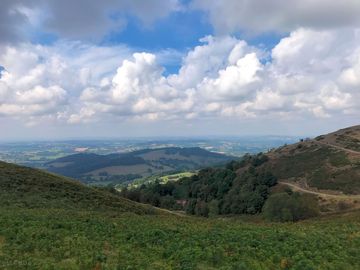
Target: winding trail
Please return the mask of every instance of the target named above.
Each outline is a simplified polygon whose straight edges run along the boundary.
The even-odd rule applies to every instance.
[[[296,191],[313,194],[319,196],[323,197],[336,199],[340,200],[349,199],[360,199],[360,195],[353,195],[337,194],[333,194],[325,193],[317,191],[309,190],[301,187],[293,183],[292,183],[280,181],[277,183],[281,184],[286,185],[293,189],[295,191]]]
[[[314,143],[315,141],[315,143],[327,146],[341,150],[342,150],[349,153],[354,154],[360,155],[360,152],[358,151],[353,150],[349,149],[336,145],[332,144],[319,141],[313,140]]]

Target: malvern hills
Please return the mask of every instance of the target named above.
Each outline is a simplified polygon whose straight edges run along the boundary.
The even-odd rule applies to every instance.
[[[202,169],[194,176],[163,184],[156,182],[131,190],[123,190],[121,194],[113,189],[90,187],[71,179],[38,170],[0,162],[0,269],[360,269],[359,247],[360,213],[358,209],[360,198],[360,125],[286,146],[253,156],[247,155],[243,159],[212,168]],[[279,223],[272,221],[292,221],[306,219],[306,221]],[[196,217],[192,215],[205,216],[209,218]]]

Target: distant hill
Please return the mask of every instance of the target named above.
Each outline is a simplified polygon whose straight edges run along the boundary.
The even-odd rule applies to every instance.
[[[0,205],[5,207],[36,208],[48,208],[74,210],[103,210],[119,212],[130,212],[139,214],[152,213],[156,212],[152,207],[141,205],[102,190],[86,186],[76,181],[35,169],[2,162],[0,162]]]
[[[190,170],[195,170],[204,167],[217,165],[225,163],[235,158],[218,153],[211,152],[198,147],[188,148],[168,147],[170,148],[148,149],[140,150],[128,153],[121,153],[105,155],[101,155],[90,153],[81,153],[60,158],[46,164],[46,169],[51,172],[79,179],[84,182],[92,182],[97,181],[117,183],[129,181],[134,179],[156,174],[179,171]]]

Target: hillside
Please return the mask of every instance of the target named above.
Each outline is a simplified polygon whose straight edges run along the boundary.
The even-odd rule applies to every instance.
[[[147,149],[126,153],[104,155],[100,155],[89,153],[84,153],[72,155],[66,157],[60,158],[46,164],[46,169],[51,172],[78,179],[84,182],[103,182],[120,183],[133,180],[134,179],[167,172],[171,172],[191,170],[195,170],[203,167],[212,166],[224,163],[234,158],[225,155],[208,151],[197,147],[191,148],[182,148],[173,147],[169,148]]]
[[[85,211],[90,210],[102,211],[104,210],[118,212],[129,212],[141,214],[148,213],[152,213],[156,212],[152,207],[140,205],[105,191],[85,186],[78,182],[59,176],[48,173],[35,169],[24,167],[3,162],[0,162],[0,205],[5,207],[36,208],[76,209]]]
[[[354,126],[328,134],[319,136],[314,139],[308,139],[295,144],[282,147],[272,151],[267,154],[270,159],[266,165],[279,180],[279,182],[288,182],[295,183],[304,188],[309,189],[326,191],[331,193],[360,194],[360,126]]]
[[[298,143],[291,145],[287,145],[264,154],[252,155],[245,155],[241,161],[232,161],[222,168],[212,168],[200,170],[196,175],[164,184],[157,182],[122,191],[123,196],[132,200],[166,208],[183,210],[190,214],[205,216],[212,216],[234,214],[254,214],[261,213],[273,220],[299,220],[322,214],[326,214],[360,208],[360,153],[356,151],[357,141],[360,136],[360,127],[356,126],[311,139],[302,140]]]
[[[37,170],[0,162],[0,269],[184,269],[320,269],[360,269],[359,247],[360,213],[356,211],[297,223],[278,224],[267,223],[258,216],[240,216],[229,218],[197,218],[188,216],[163,214],[164,212],[119,198],[107,192],[88,187],[68,179]],[[265,161],[261,159],[253,159],[255,165],[261,166],[258,160]]]

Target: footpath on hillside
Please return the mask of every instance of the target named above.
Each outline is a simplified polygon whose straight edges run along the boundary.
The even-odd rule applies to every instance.
[[[355,195],[337,194],[331,194],[318,191],[311,190],[303,188],[293,183],[286,182],[282,181],[277,182],[280,184],[286,185],[293,189],[295,191],[296,191],[313,194],[316,195],[323,197],[337,199],[360,199],[360,195]]]
[[[349,149],[336,145],[324,142],[314,140],[314,142],[319,144],[327,146],[341,150],[342,150],[349,153],[356,154],[360,155],[360,152],[358,151],[353,150]]]

